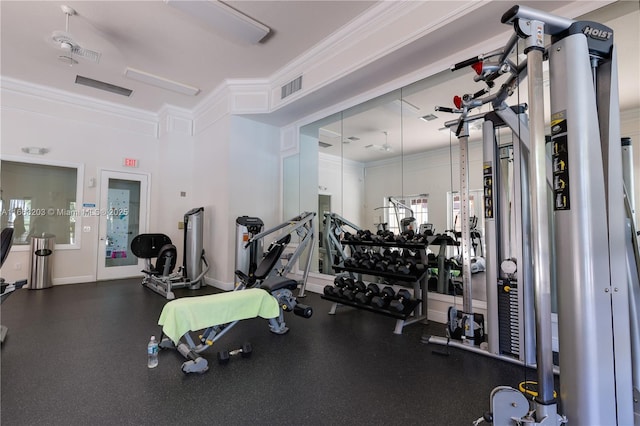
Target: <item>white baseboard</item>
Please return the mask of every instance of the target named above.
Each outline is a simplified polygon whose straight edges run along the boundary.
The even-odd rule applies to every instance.
[[[92,282],[96,282],[96,275],[86,275],[84,276],[65,277],[59,278],[53,278],[51,283],[55,286],[59,285],[78,284]]]
[[[224,282],[205,276],[204,281],[206,285],[214,287],[220,289],[224,291],[230,291],[234,289],[234,283],[230,283]]]

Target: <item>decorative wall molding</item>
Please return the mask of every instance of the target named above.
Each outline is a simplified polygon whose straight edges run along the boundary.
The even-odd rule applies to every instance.
[[[228,87],[229,99],[229,107],[231,112],[238,114],[265,113],[269,112],[270,98],[270,83],[267,79],[244,80],[232,80],[230,79],[225,81]]]
[[[168,106],[164,106],[159,113],[159,120],[160,124],[159,129],[159,137],[161,138],[167,134],[176,134],[184,136],[193,136],[193,128],[194,126],[192,114],[190,110]]]
[[[297,145],[298,139],[296,130],[298,129],[294,126],[288,126],[281,129],[281,141],[280,148],[281,152],[297,151],[298,146]]]

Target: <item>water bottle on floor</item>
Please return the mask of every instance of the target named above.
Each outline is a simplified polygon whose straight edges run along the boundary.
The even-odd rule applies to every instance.
[[[155,336],[151,336],[151,338],[148,344],[148,368],[153,368],[157,366],[158,364],[158,344],[155,338]]]

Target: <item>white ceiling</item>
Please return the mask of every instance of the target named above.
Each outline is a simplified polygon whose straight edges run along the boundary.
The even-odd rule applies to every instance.
[[[446,121],[455,120],[458,115],[435,111],[436,106],[453,107],[452,97],[476,92],[484,88],[484,84],[473,82],[474,71],[467,68],[456,72],[444,71],[423,81],[373,100],[367,105],[360,105],[342,113],[307,126],[304,132],[311,134],[322,128],[319,134],[319,140],[332,146],[319,148],[321,153],[338,156],[355,161],[368,162],[387,159],[403,154],[413,154],[440,147],[448,146],[450,142],[457,143],[455,135],[448,131],[439,131]],[[580,18],[603,23],[613,29],[618,55],[620,98],[620,111],[640,111],[640,6],[638,2],[624,1],[609,5]],[[527,102],[526,78],[517,91],[507,102],[510,106]],[[418,118],[428,114],[435,114],[438,118],[428,123]],[[405,100],[419,110],[405,106],[401,115],[399,98]],[[481,132],[471,128],[470,140],[481,139]],[[479,110],[475,109],[472,114],[490,110],[488,105]],[[391,149],[383,149],[387,142]],[[547,113],[549,109],[547,97]],[[495,25],[500,25],[496,19]]]
[[[271,28],[271,34],[261,43],[251,44],[209,28],[161,0],[133,1],[21,1],[1,0],[1,75],[3,76],[156,113],[166,104],[191,110],[226,79],[245,78],[267,78],[373,5],[376,1],[228,1],[227,4]],[[70,18],[69,31],[82,47],[100,52],[102,56],[98,64],[78,58],[78,64],[70,67],[56,58],[64,53],[47,41],[54,30],[65,30],[65,16],[60,5],[71,6],[78,14]],[[183,95],[130,80],[123,75],[128,67],[201,89],[197,96]],[[73,83],[77,74],[134,90],[129,98]]]
[[[193,110],[227,79],[269,78],[304,53],[375,5],[379,1],[290,1],[230,1],[225,3],[271,28],[272,32],[261,44],[250,44],[208,28],[161,0],[130,1],[23,1],[1,0],[0,5],[1,76],[133,108],[157,112],[165,105]],[[351,114],[343,123],[326,119],[323,125],[335,133],[342,133],[338,141],[353,136],[361,139],[348,145],[329,140],[334,146],[325,152],[346,156],[358,161],[371,161],[396,155],[421,151],[449,144],[450,135],[436,130],[455,115],[437,113],[438,120],[426,123],[416,118],[433,112],[435,105],[451,106],[452,95],[476,92],[479,88],[470,69],[453,72],[445,71],[412,89],[403,89],[402,97],[419,108],[417,114],[406,113],[400,118],[398,106],[387,100],[372,110]],[[496,1],[487,4],[453,25],[441,28],[437,33],[408,45],[372,64],[369,79],[355,73],[328,87],[321,95],[307,96],[287,107],[269,114],[274,124],[289,123],[292,107],[299,118],[307,114],[370,90],[380,84],[397,78],[447,54],[442,45],[450,49],[461,49],[506,31],[507,27],[499,23],[499,17],[513,2]],[[621,106],[623,110],[640,108],[640,35],[640,19],[638,1],[621,1],[588,15],[589,19],[605,23],[614,29],[619,52]],[[57,59],[63,53],[48,41],[53,31],[65,29],[65,17],[60,5],[70,5],[78,14],[71,17],[69,31],[83,47],[101,52],[100,63],[95,63],[78,58],[78,64],[70,67]],[[201,89],[196,96],[184,95],[128,79],[123,74],[128,67]],[[76,74],[133,89],[133,95],[126,97],[75,84]],[[534,7],[552,9],[572,2],[547,2],[521,1]],[[391,154],[364,148],[367,144],[382,145],[387,141],[395,147]],[[469,32],[460,29],[484,22]],[[391,97],[399,99],[399,92]]]

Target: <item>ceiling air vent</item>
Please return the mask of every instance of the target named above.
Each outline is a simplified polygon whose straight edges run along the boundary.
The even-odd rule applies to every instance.
[[[132,90],[104,82],[77,75],[76,78],[75,83],[102,90],[128,97],[132,94]]]
[[[332,144],[327,143],[320,141],[319,142],[319,146],[322,148],[327,148],[333,146]]]
[[[432,121],[438,118],[436,115],[432,114],[428,114],[419,118],[422,120],[425,121]]]
[[[301,90],[302,86],[302,76],[300,76],[286,84],[281,87],[281,99],[283,99],[300,90]]]
[[[360,140],[361,139],[355,136],[350,136],[352,137],[349,137],[344,140],[343,141],[344,144],[347,144],[351,142],[355,142]]]

